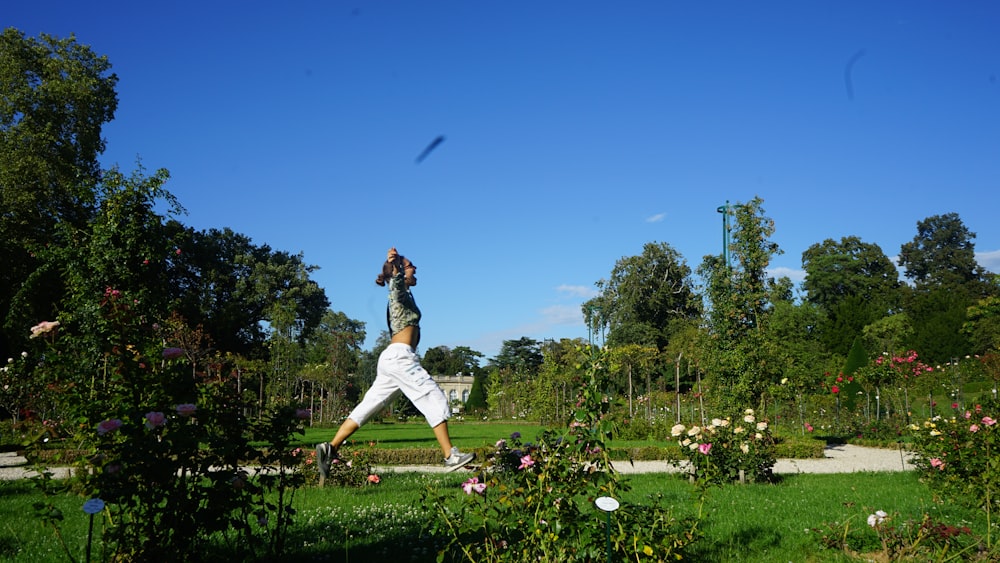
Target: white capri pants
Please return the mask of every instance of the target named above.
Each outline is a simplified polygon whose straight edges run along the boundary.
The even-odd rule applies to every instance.
[[[447,420],[451,414],[447,399],[443,391],[420,364],[414,350],[408,345],[401,343],[392,343],[380,354],[377,364],[377,375],[371,387],[365,394],[362,400],[347,417],[361,426],[402,393],[406,396],[423,415],[432,428]]]

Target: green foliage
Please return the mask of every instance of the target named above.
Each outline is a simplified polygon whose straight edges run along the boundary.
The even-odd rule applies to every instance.
[[[967,311],[967,319],[961,331],[969,337],[973,345],[973,350],[978,353],[984,353],[994,350],[1000,350],[1000,297],[992,296],[980,300],[974,305],[970,306]]]
[[[544,359],[539,342],[526,336],[516,340],[505,340],[498,355],[490,361],[490,365],[497,370],[508,370],[520,374],[534,374],[541,365]]]
[[[107,59],[97,55],[87,46],[78,44],[74,37],[60,39],[44,34],[30,39],[14,28],[6,28],[0,35],[0,202],[0,265],[0,353],[6,356],[24,344],[23,328],[27,319],[51,318],[53,302],[63,293],[55,275],[58,270],[46,264],[38,254],[53,246],[68,243],[56,233],[58,229],[82,229],[92,217],[97,199],[94,188],[100,178],[98,156],[104,149],[102,126],[111,120],[118,104],[115,89],[117,80]],[[32,277],[46,281],[43,293],[23,286]]]
[[[488,408],[484,386],[485,375],[476,375],[474,379],[468,398],[465,404],[465,411],[469,413],[476,414],[486,412]]]
[[[774,283],[766,274],[771,257],[782,252],[769,238],[774,232],[774,222],[763,215],[762,200],[755,198],[748,203],[732,206],[736,223],[730,234],[732,241],[728,248],[733,264],[729,264],[724,257],[706,256],[698,271],[707,282],[707,297],[710,303],[708,318],[709,337],[707,348],[708,370],[717,381],[718,400],[724,411],[732,411],[761,400],[769,383],[777,380],[778,354],[774,343],[767,338]]]
[[[965,288],[974,294],[982,295],[987,276],[985,271],[976,261],[974,239],[976,235],[965,226],[957,213],[946,213],[925,218],[917,223],[917,234],[912,241],[902,245],[899,260],[905,276],[913,281],[918,289],[933,287],[942,287],[954,289]]]
[[[853,517],[842,523],[826,523],[824,527],[812,529],[822,546],[844,552],[861,561],[905,562],[910,561],[986,561],[991,559],[980,548],[979,538],[975,537],[968,526],[952,526],[933,520],[926,512],[920,521],[910,520],[898,523],[899,517],[898,513],[891,515],[882,510],[877,510],[867,516],[866,525],[855,522]]]
[[[184,560],[197,560],[211,537],[225,537],[235,558],[281,553],[294,510],[291,506],[293,491],[304,482],[297,469],[303,461],[292,446],[292,435],[301,431],[309,412],[287,406],[248,422],[236,382],[219,357],[195,366],[185,349],[163,346],[168,332],[145,313],[140,292],[121,291],[107,286],[98,302],[88,307],[81,295],[79,314],[65,327],[42,323],[35,333],[46,343],[45,361],[37,366],[34,375],[56,390],[59,404],[51,409],[72,422],[74,448],[89,453],[72,460],[79,469],[73,489],[104,502],[104,551],[117,560],[150,560],[165,552]],[[55,492],[45,472],[36,482],[46,491]],[[77,327],[85,327],[91,332],[80,336]]]
[[[928,360],[935,363],[945,363],[956,357],[963,357],[972,347],[969,336],[961,330],[967,319],[968,308],[975,303],[966,292],[942,286],[912,292],[907,300],[907,311],[913,322],[913,333],[909,340],[909,348],[919,349]]]
[[[695,425],[688,427],[680,423],[671,428],[671,435],[678,440],[682,456],[689,466],[695,482],[702,485],[723,484],[741,480],[751,482],[768,482],[772,480],[772,473],[775,462],[775,442],[770,430],[770,426],[765,420],[758,420],[752,409],[746,409],[743,414],[734,421],[732,417],[713,419],[709,425],[703,427]]]
[[[910,427],[914,441],[916,456],[914,462],[920,469],[929,486],[949,498],[980,507],[989,514],[995,514],[1000,505],[1000,433],[997,423],[1000,419],[1000,402],[991,399],[968,409],[954,409],[949,415],[939,415]]]
[[[478,360],[483,357],[483,354],[464,346],[452,348],[445,346],[439,346],[427,350],[423,355],[421,363],[428,372],[434,375],[455,375],[461,373],[469,375],[478,375],[481,371]]]
[[[478,473],[463,484],[464,497],[430,488],[423,499],[424,507],[436,517],[429,525],[429,532],[446,544],[438,557],[475,561],[592,561],[604,557],[606,537],[593,522],[600,516],[591,503],[598,496],[618,496],[627,489],[610,463],[606,445],[613,429],[608,417],[609,402],[600,390],[606,364],[605,358],[596,355],[586,369],[590,377],[579,389],[579,399],[569,427],[564,432],[545,431],[533,443],[522,443],[519,433],[498,442]],[[663,561],[683,554],[686,547],[698,537],[697,520],[676,519],[670,511],[655,503],[641,506],[625,505],[616,514],[618,527],[609,531],[615,559]]]
[[[701,310],[691,277],[691,271],[680,254],[667,243],[646,243],[640,256],[625,257],[617,261],[608,280],[601,280],[596,284],[601,294],[581,305],[589,326],[609,327],[607,343],[612,346],[631,344],[662,349],[667,345],[676,326],[675,321],[698,318]]]
[[[332,460],[325,484],[346,487],[357,487],[378,485],[381,481],[381,477],[375,472],[373,465],[374,461],[378,456],[373,443],[369,443],[366,449],[342,448],[338,451],[339,457]],[[311,453],[309,465],[314,467],[315,452]],[[439,460],[440,454],[438,450],[435,461]]]
[[[803,285],[807,300],[827,311],[833,310],[837,304],[849,297],[859,297],[874,307],[884,309],[892,302],[899,287],[898,271],[877,244],[862,242],[857,236],[847,236],[838,242],[831,239],[812,245],[803,253],[802,262],[806,275]]]

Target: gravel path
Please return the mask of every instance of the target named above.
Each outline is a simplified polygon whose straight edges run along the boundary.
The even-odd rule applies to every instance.
[[[774,468],[774,474],[815,473],[843,473],[866,472],[905,471],[915,469],[911,461],[912,455],[901,450],[874,448],[851,445],[832,445],[825,448],[825,457],[821,459],[778,459]],[[0,453],[0,480],[13,480],[29,478],[37,474],[26,465],[26,459],[12,452]],[[679,472],[679,468],[667,461],[637,461],[631,464],[627,462],[617,462],[614,467],[623,474],[660,472],[665,473]],[[444,467],[429,465],[402,465],[378,467],[379,472],[415,472],[440,473],[445,471]],[[52,469],[55,478],[65,478],[68,474],[68,468],[57,467]]]
[[[851,445],[832,445],[825,448],[825,457],[812,459],[778,459],[774,468],[774,474],[815,473],[841,473],[903,471],[916,469],[911,462],[912,454],[895,449],[874,448]],[[616,469],[623,474],[640,473],[669,473],[682,471],[669,461],[636,461],[631,464],[626,461],[614,463]],[[444,467],[421,465],[394,466],[378,467],[383,472],[445,472]]]

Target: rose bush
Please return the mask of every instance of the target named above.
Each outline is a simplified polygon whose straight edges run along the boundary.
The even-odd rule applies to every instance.
[[[1000,455],[1000,430],[997,423],[1000,418],[1000,403],[991,398],[983,403],[964,410],[955,407],[949,416],[938,415],[919,424],[914,423],[909,427],[913,437],[914,462],[931,488],[950,498],[981,507],[991,514],[1000,506]]]
[[[423,499],[424,508],[436,516],[429,525],[430,534],[444,547],[439,557],[471,561],[597,561],[606,558],[606,531],[603,525],[604,515],[595,508],[594,499],[601,496],[615,496],[628,488],[611,464],[604,444],[613,431],[608,419],[609,402],[600,390],[604,364],[603,353],[595,351],[587,368],[591,380],[581,386],[574,414],[563,432],[545,431],[532,442],[524,442],[519,433],[498,441],[477,472],[456,491],[428,490]],[[613,515],[614,521],[610,531],[614,560],[665,561],[683,557],[686,548],[699,537],[696,518],[677,519],[654,498],[648,505],[623,504]]]
[[[163,346],[169,335],[159,333],[140,310],[140,300],[121,290],[106,288],[96,311],[104,343],[95,368],[97,374],[87,386],[65,385],[60,396],[63,412],[72,417],[76,431],[66,461],[76,466],[73,480],[57,484],[43,466],[36,482],[46,493],[61,493],[67,488],[104,503],[101,553],[111,560],[201,560],[208,552],[236,560],[267,558],[282,553],[293,510],[294,491],[304,483],[303,458],[290,443],[295,433],[303,433],[303,420],[291,404],[249,421],[244,415],[246,408],[235,381],[225,376],[224,361],[211,357],[212,366],[191,365],[187,355]],[[50,329],[35,373],[42,379],[57,383],[96,358],[87,338],[80,338],[75,331],[76,323],[61,323],[58,334]],[[50,503],[38,503],[37,512],[50,524],[57,525]]]
[[[686,463],[696,481],[711,484],[721,484],[740,480],[752,482],[771,481],[773,468],[776,461],[774,439],[767,421],[759,420],[752,409],[746,409],[740,417],[715,418],[706,426],[677,424],[670,431],[680,446],[682,459],[677,463]]]

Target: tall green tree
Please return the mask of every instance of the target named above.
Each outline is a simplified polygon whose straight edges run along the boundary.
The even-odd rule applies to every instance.
[[[917,289],[932,287],[962,288],[975,297],[986,296],[993,285],[988,282],[988,273],[976,262],[974,240],[977,235],[966,227],[957,213],[949,213],[929,217],[917,223],[917,233],[912,241],[902,245],[898,264],[905,269],[905,276],[914,282]]]
[[[729,255],[733,263],[727,263],[726,256],[706,256],[698,272],[706,282],[707,296],[710,306],[707,317],[710,337],[708,341],[708,362],[721,408],[731,412],[750,406],[758,407],[765,396],[764,391],[779,375],[774,344],[766,338],[772,308],[775,280],[766,273],[773,256],[781,253],[777,244],[769,240],[774,232],[774,222],[764,215],[761,198],[755,198],[745,204],[734,205],[731,209],[735,219],[730,236]]]
[[[829,311],[845,298],[856,296],[881,305],[891,304],[891,299],[899,287],[898,271],[879,246],[873,243],[866,243],[854,236],[849,236],[837,241],[829,239],[809,247],[802,255],[802,264],[806,274],[803,287],[806,293],[806,300]]]
[[[497,356],[491,360],[491,367],[500,371],[509,371],[519,374],[535,374],[541,366],[544,359],[539,342],[528,337],[522,337],[515,340],[505,340],[502,344],[501,349]]]
[[[46,292],[32,295],[18,294],[25,281],[44,266],[38,255],[54,244],[68,244],[58,238],[57,226],[64,223],[78,230],[84,229],[95,213],[97,204],[97,185],[101,178],[98,157],[106,148],[101,128],[113,118],[118,102],[115,90],[117,80],[106,57],[96,55],[88,46],[81,45],[72,37],[61,39],[45,34],[31,39],[12,27],[0,33],[0,210],[0,321],[0,352],[6,357],[13,347],[23,344],[21,318],[10,318],[12,302],[17,295],[19,307],[28,306],[39,316],[52,316],[52,307],[63,289],[57,282],[35,289]]]
[[[632,344],[663,349],[668,343],[673,332],[685,322],[700,315],[699,299],[694,289],[690,269],[680,254],[667,243],[646,243],[641,255],[620,258],[608,278],[596,282],[600,294],[581,305],[587,324],[608,327],[607,345],[614,346]]]
[[[818,333],[826,346],[831,352],[843,356],[847,354],[855,338],[861,335],[864,327],[888,314],[899,307],[901,295],[897,270],[878,245],[862,242],[858,237],[850,236],[837,241],[828,239],[821,243],[810,246],[802,255],[803,267],[806,272],[803,288],[808,302],[818,306],[825,316]]]
[[[428,372],[435,375],[453,375],[457,374],[476,375],[482,371],[479,365],[479,361],[483,354],[465,346],[450,348],[446,346],[438,346],[429,349],[424,353],[421,363]]]
[[[309,275],[318,268],[305,262],[303,256],[273,250],[269,245],[255,245],[249,237],[226,228],[198,231],[175,222],[170,226],[173,230],[172,239],[176,246],[167,259],[169,276],[172,282],[168,290],[175,310],[191,324],[202,324],[212,336],[218,348],[253,358],[265,357],[266,323],[274,324],[281,309],[275,307],[280,302],[290,316],[287,320],[290,338],[300,345],[304,344],[326,313],[329,301],[324,292]]]
[[[983,354],[993,351],[1000,351],[1000,297],[989,297],[979,301],[967,310],[967,320],[963,327],[963,331],[970,339],[974,347],[973,351],[978,354]]]
[[[946,362],[955,357],[962,357],[972,352],[973,346],[967,334],[962,332],[968,309],[980,299],[996,294],[996,285],[991,283],[988,275],[975,259],[974,233],[967,228],[956,212],[929,217],[917,223],[917,233],[912,241],[901,245],[899,264],[905,268],[905,275],[913,281],[913,286],[908,292],[905,306],[914,330],[908,347],[918,351],[923,358],[935,363]]]

